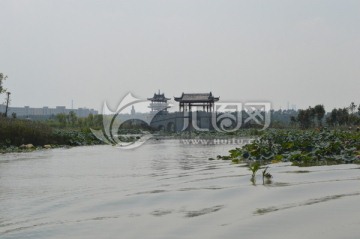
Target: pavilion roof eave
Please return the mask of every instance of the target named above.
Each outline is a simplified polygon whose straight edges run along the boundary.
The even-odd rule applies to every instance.
[[[161,102],[165,100],[170,100],[170,98],[164,98],[160,99],[156,98],[147,98],[147,100],[152,101],[156,101]]]
[[[220,99],[212,99],[204,101],[205,100],[176,100],[176,99],[174,100],[180,103],[211,103],[216,102]]]
[[[211,92],[209,93],[181,93],[183,94],[179,97],[174,97],[174,100],[178,102],[185,103],[196,103],[194,102],[201,103],[209,103],[214,102],[219,100],[219,97],[214,97]]]
[[[176,102],[187,103],[206,103],[219,101],[219,98],[221,97],[215,97],[208,99],[198,99],[190,100],[192,99],[186,100],[181,99],[183,98],[178,97],[174,97],[174,99]]]

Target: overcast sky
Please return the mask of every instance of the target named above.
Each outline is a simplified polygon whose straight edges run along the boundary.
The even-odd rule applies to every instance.
[[[223,101],[271,101],[274,108],[287,108],[287,102],[300,108],[323,103],[328,111],[335,107],[347,106],[353,101],[360,104],[360,1],[332,0],[249,0],[245,1],[235,0],[142,0],[114,1],[98,0],[0,0],[0,71],[9,76],[4,85],[12,92],[12,106],[22,106],[27,105],[35,107],[64,105],[70,107],[73,98],[75,107],[85,107],[100,109],[106,100],[113,109],[128,91],[141,98],[148,98],[159,89],[169,97],[178,96],[183,92],[212,92]],[[5,95],[0,95],[1,103]]]

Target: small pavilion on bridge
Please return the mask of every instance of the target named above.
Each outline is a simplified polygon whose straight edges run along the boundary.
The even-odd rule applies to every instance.
[[[174,97],[175,101],[179,102],[179,110],[182,111],[191,111],[193,106],[198,107],[202,107],[203,111],[210,112],[214,111],[215,104],[219,99],[219,97],[214,97],[211,92],[209,93],[184,93],[179,97]]]
[[[167,111],[167,108],[169,108],[169,105],[167,101],[171,99],[170,98],[166,98],[164,94],[165,93],[160,94],[160,89],[157,95],[157,93],[154,93],[154,95],[152,98],[148,98],[149,102],[150,100],[151,102],[149,106],[149,107],[151,110],[151,112]]]

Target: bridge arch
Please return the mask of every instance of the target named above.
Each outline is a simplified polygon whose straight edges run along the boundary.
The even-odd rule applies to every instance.
[[[158,131],[165,131],[165,129],[164,125],[158,125],[157,128]]]
[[[175,132],[175,124],[172,120],[171,122],[168,122],[167,125],[166,130],[169,132]]]

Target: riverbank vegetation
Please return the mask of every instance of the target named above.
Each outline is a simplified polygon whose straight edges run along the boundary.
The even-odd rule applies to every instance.
[[[0,73],[0,95],[7,92],[6,108],[5,112],[0,112],[0,153],[30,151],[39,148],[47,148],[63,146],[93,145],[103,143],[91,133],[90,128],[98,129],[102,127],[102,116],[90,114],[88,117],[80,118],[72,111],[68,114],[61,114],[55,115],[45,120],[32,120],[28,118],[18,119],[15,113],[8,117],[7,111],[10,100],[10,92],[2,86],[7,77],[2,73]]]
[[[30,151],[39,148],[44,148],[64,146],[71,146],[88,145],[101,144],[102,142],[97,139],[91,132],[89,128],[83,127],[58,127],[51,122],[31,121],[28,120],[0,117],[0,153]]]
[[[323,129],[302,130],[298,129],[292,130],[278,130],[270,129],[257,139],[252,142],[241,147],[229,151],[229,155],[225,156],[218,156],[216,159],[231,160],[235,163],[243,162],[248,163],[258,162],[261,164],[267,164],[281,162],[290,162],[294,165],[301,166],[327,165],[349,163],[360,163],[360,132],[357,130],[341,130],[322,128]]]
[[[360,126],[360,104],[356,105],[353,101],[351,103],[348,107],[338,108],[333,108],[330,112],[326,112],[323,105],[316,105],[313,107],[310,106],[306,109],[292,110],[294,109],[271,111],[271,128],[291,128],[308,129],[325,126],[335,128],[342,128],[349,127]]]
[[[360,105],[358,106],[352,102],[349,107],[334,109],[327,115],[323,106],[319,105],[295,112],[284,112],[290,120],[289,124],[273,121],[272,127],[262,132],[262,134],[253,141],[241,147],[229,151],[229,155],[222,156],[218,156],[217,159],[230,160],[235,163],[244,162],[251,165],[255,162],[263,164],[282,162],[290,162],[294,165],[301,166],[328,165],[332,164],[353,163],[360,163]],[[280,119],[281,112],[273,113],[276,119]]]
[[[118,132],[118,136],[134,135],[130,140],[136,140],[136,136],[146,130],[156,134],[156,137],[185,139],[190,138],[209,140],[215,139],[217,140],[233,138],[252,138],[256,140],[242,147],[230,151],[230,155],[217,157],[220,159],[231,160],[235,162],[246,161],[259,161],[263,163],[289,161],[297,165],[303,165],[337,163],[358,162],[360,146],[359,148],[360,107],[352,102],[349,107],[334,109],[327,114],[323,105],[317,105],[303,110],[271,111],[271,124],[268,130],[261,130],[261,125],[250,122],[242,126],[240,130],[233,132],[223,132],[211,131],[207,132],[197,131],[172,132],[156,131],[143,123],[130,120],[124,123]],[[102,144],[91,132],[90,129],[103,129],[103,115],[90,115],[81,119],[73,111],[68,114],[59,114],[42,121],[36,121],[25,119],[18,119],[14,116],[10,117],[0,117],[0,152],[15,151],[47,146],[56,147],[60,145],[72,146]],[[30,145],[28,148],[23,145]]]

